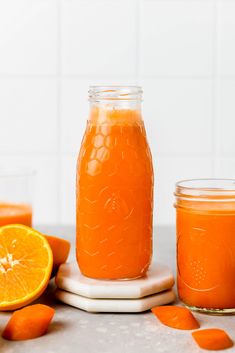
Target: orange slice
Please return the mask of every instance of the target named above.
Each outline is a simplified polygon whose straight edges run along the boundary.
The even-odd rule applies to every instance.
[[[3,311],[17,309],[30,303],[39,297],[47,287],[51,274],[53,263],[53,258],[52,251],[48,242],[45,237],[35,230],[23,225],[9,225],[0,227],[0,310]]]

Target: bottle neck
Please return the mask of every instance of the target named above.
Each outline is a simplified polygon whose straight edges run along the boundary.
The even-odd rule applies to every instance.
[[[138,122],[142,120],[141,111],[142,91],[140,87],[132,86],[125,87],[123,86],[118,87],[110,86],[102,87],[100,86],[90,87],[89,93],[90,107],[90,115],[89,120],[95,123],[128,124],[132,124]]]
[[[117,100],[109,101],[105,100],[95,101],[90,100],[90,110],[95,109],[100,109],[109,111],[114,110],[134,110],[140,112],[141,112],[142,106],[142,102],[140,101],[131,101],[121,100],[115,101]]]
[[[140,107],[136,106],[128,106],[128,107],[109,105],[98,105],[96,104],[91,106],[89,118],[89,121],[95,124],[99,124],[120,125],[131,125],[142,122],[142,118],[141,111]]]

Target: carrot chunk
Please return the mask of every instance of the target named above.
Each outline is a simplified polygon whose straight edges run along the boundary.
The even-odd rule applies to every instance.
[[[158,306],[160,307],[155,307],[151,309],[151,310],[160,321],[163,324],[170,327],[178,329],[186,330],[190,330],[199,328],[200,326],[198,322],[193,315],[187,308],[176,306]]]
[[[233,346],[233,342],[225,331],[221,329],[212,328],[210,329],[205,329],[192,332],[192,335],[194,339],[199,346],[201,348],[209,350],[221,350],[232,347]]]
[[[58,237],[46,235],[45,236],[51,248],[53,255],[53,267],[52,271],[51,278],[55,276],[57,272],[60,265],[66,262],[67,259],[70,251],[70,243],[69,241]]]
[[[48,306],[40,304],[35,304],[16,311],[13,313],[4,330],[2,334],[2,337],[9,340],[23,340],[32,339],[44,335],[47,331],[49,325],[54,315],[54,309]]]

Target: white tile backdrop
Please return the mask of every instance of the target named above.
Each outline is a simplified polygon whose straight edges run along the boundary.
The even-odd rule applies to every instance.
[[[173,194],[175,180],[198,177],[235,177],[235,0],[0,0],[0,168],[15,165],[29,166],[37,170],[35,189],[35,223],[75,223],[75,178],[76,158],[85,126],[88,109],[87,92],[89,84],[107,83],[112,84],[142,84],[144,91],[144,117],[155,164],[155,224],[174,223]]]

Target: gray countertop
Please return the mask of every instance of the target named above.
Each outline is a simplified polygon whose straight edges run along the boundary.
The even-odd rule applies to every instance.
[[[151,312],[147,312],[138,314],[100,314],[88,313],[72,307],[56,302],[53,295],[54,289],[52,282],[46,292],[38,301],[52,306],[57,310],[55,316],[48,332],[45,336],[32,340],[17,342],[6,341],[0,337],[0,352],[9,353],[104,353],[153,353],[157,352],[162,353],[173,353],[177,352],[182,353],[192,353],[203,352],[196,345],[191,337],[191,332],[176,330],[161,325]],[[173,228],[167,227],[159,227],[155,228],[154,247],[154,257],[159,261],[169,265],[175,271],[175,233]],[[224,328],[235,342],[235,318],[232,316],[210,316],[202,314],[195,314],[203,328],[212,327]],[[75,241],[75,229],[71,227],[34,227],[47,234],[62,236],[72,241],[72,245]],[[0,333],[11,315],[9,313],[0,313]],[[71,253],[70,259],[74,259],[74,247]],[[230,348],[226,352],[235,352],[235,348]]]

